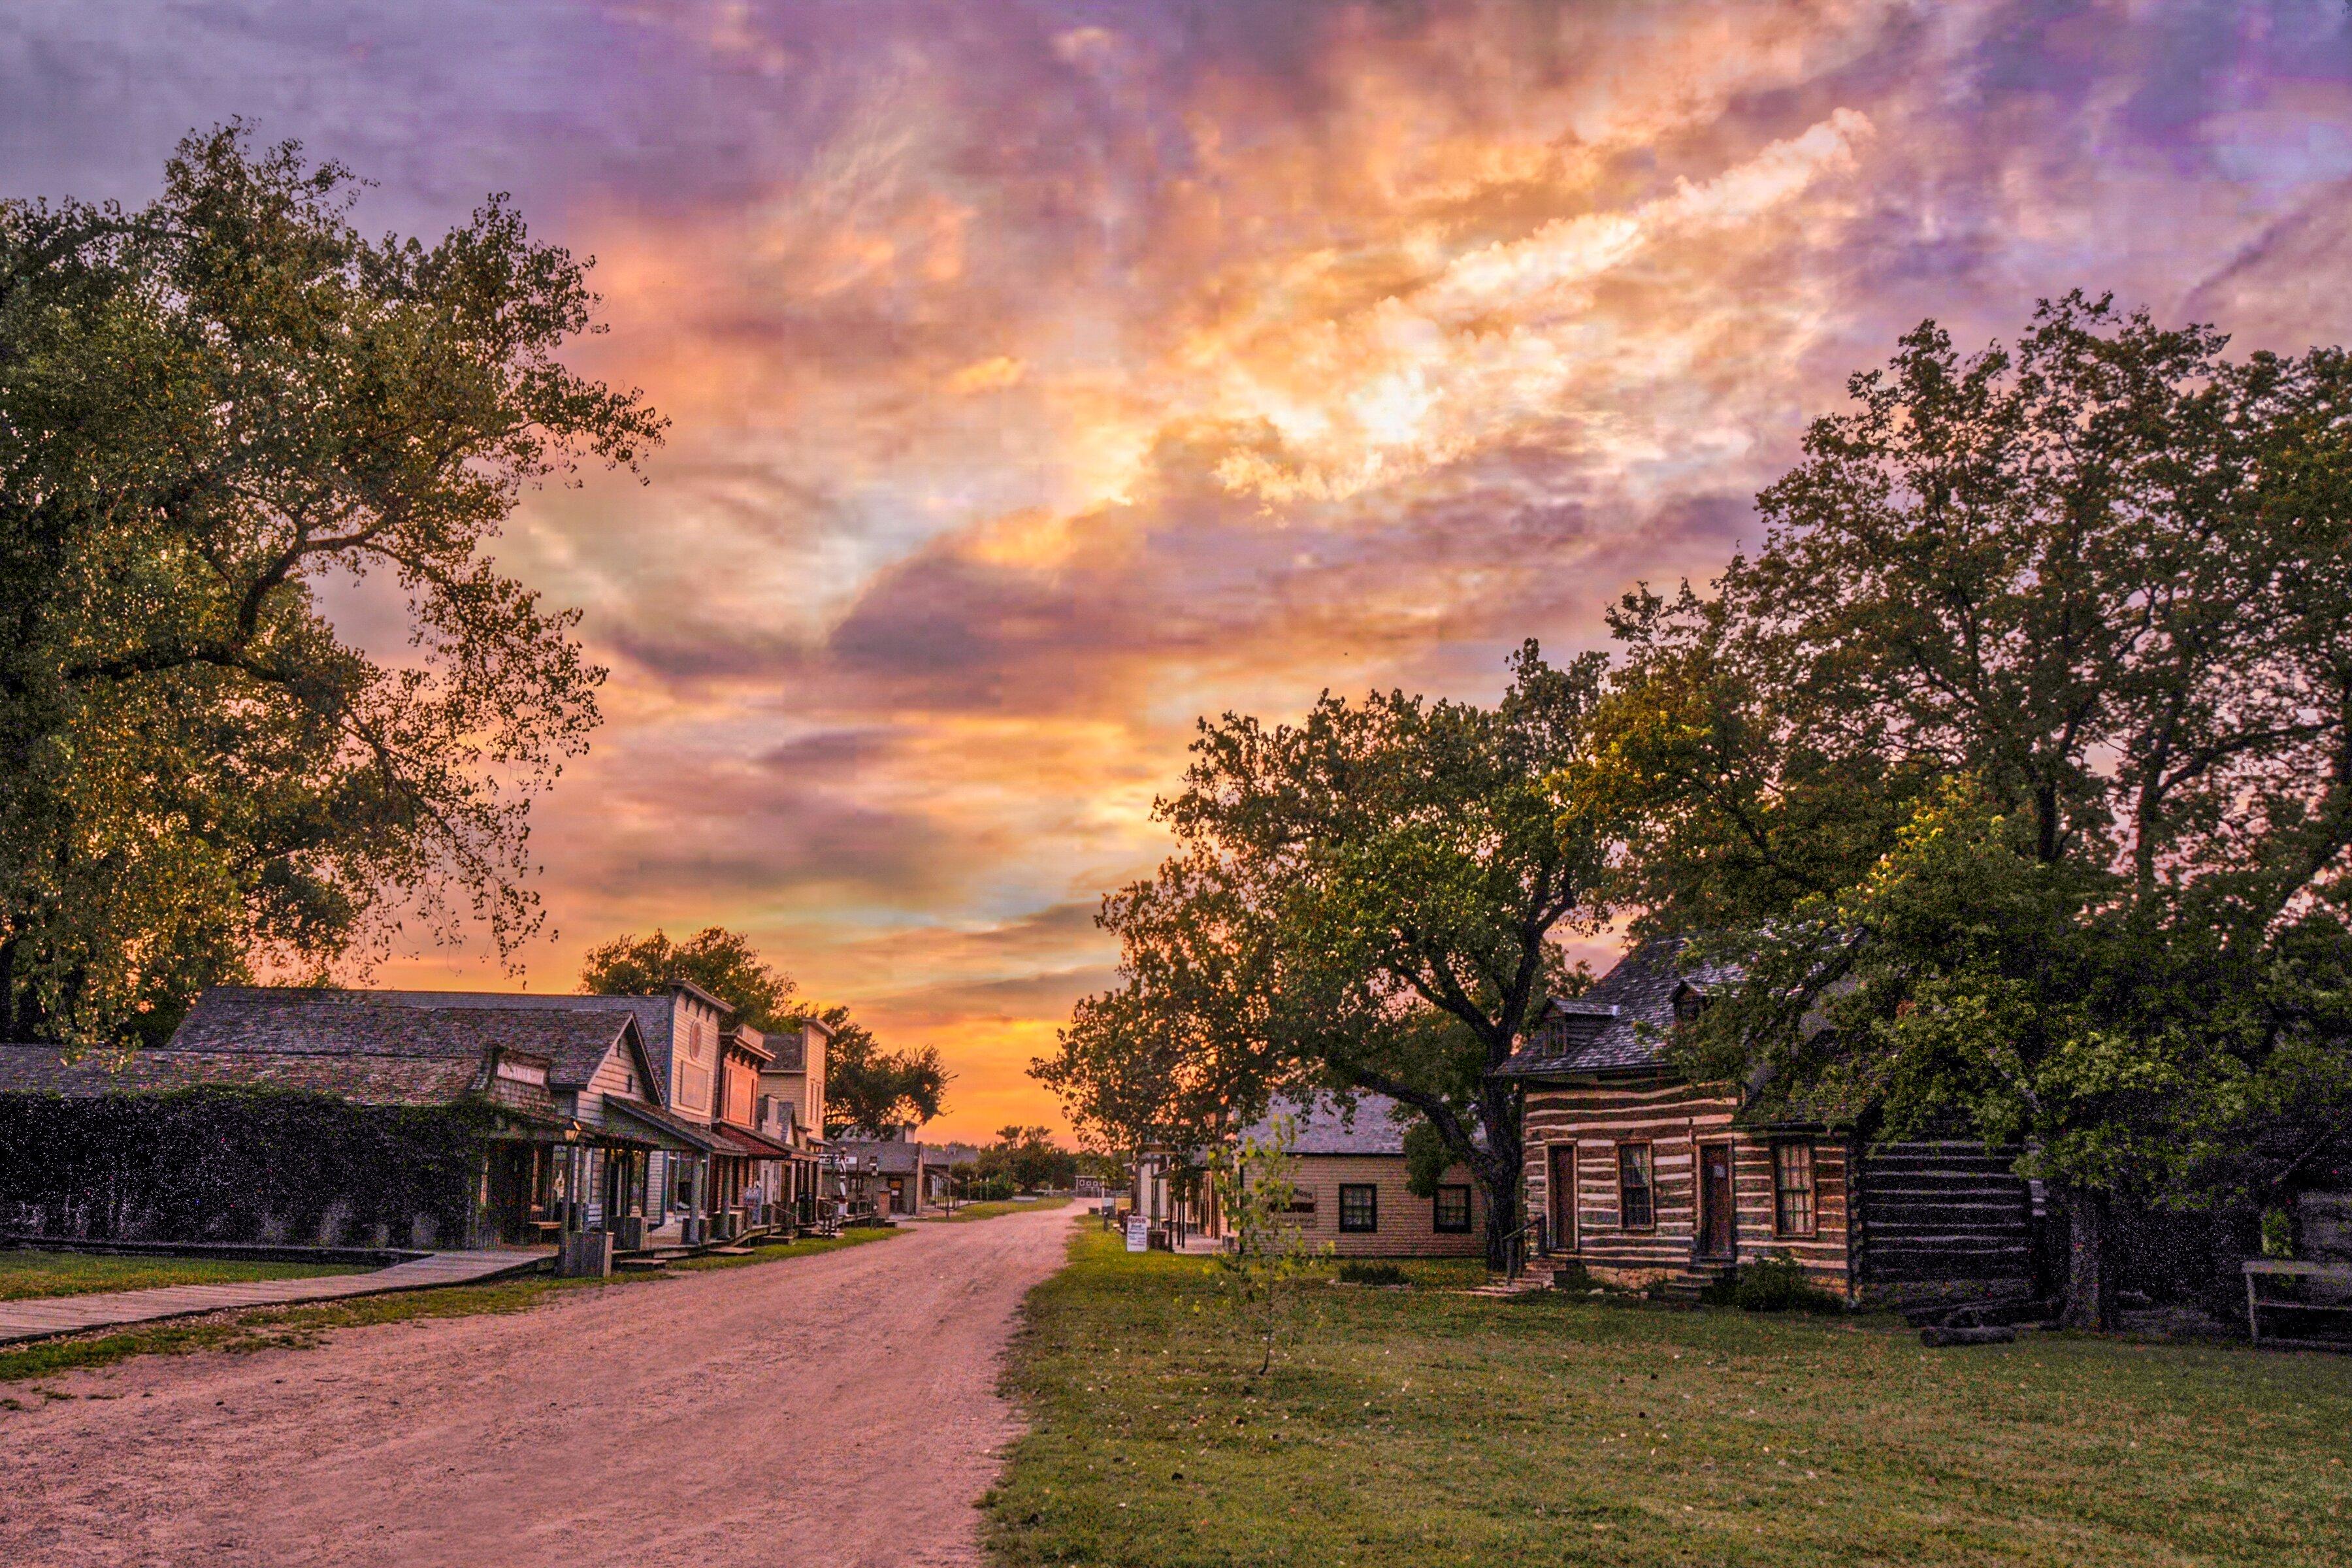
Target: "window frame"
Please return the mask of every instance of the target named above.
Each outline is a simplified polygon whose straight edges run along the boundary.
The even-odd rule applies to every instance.
[[[1469,1234],[1475,1226],[1475,1205],[1472,1186],[1468,1184],[1440,1184],[1433,1195],[1432,1226],[1433,1233],[1452,1235]],[[1445,1218],[1445,1205],[1449,1194],[1459,1194],[1461,1218],[1458,1223],[1448,1223]]]
[[[1378,1234],[1378,1184],[1374,1183],[1339,1183],[1339,1186],[1338,1207],[1338,1228],[1340,1234],[1362,1235]],[[1368,1222],[1355,1224],[1350,1217],[1350,1194],[1362,1194],[1367,1207]]]
[[[1780,1139],[1771,1144],[1774,1237],[1780,1239],[1805,1239],[1818,1237],[1820,1226],[1819,1181],[1815,1144],[1811,1139]],[[1788,1184],[1784,1153],[1802,1150],[1803,1187],[1800,1188]],[[1801,1228],[1788,1224],[1789,1198],[1801,1191],[1806,1220]]]
[[[1619,1230],[1622,1232],[1650,1234],[1657,1230],[1657,1195],[1654,1142],[1650,1140],[1624,1140],[1615,1143]],[[1627,1155],[1638,1150],[1645,1217],[1641,1224],[1628,1223],[1628,1195],[1632,1189],[1627,1181]]]

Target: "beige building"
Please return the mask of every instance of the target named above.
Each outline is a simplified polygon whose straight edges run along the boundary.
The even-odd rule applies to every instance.
[[[1402,1138],[1411,1121],[1399,1119],[1399,1105],[1383,1096],[1358,1094],[1350,1112],[1326,1096],[1303,1105],[1278,1103],[1266,1120],[1249,1129],[1245,1136],[1266,1138],[1275,1116],[1290,1117],[1295,1137],[1297,1197],[1292,1215],[1306,1235],[1341,1258],[1483,1257],[1486,1204],[1469,1170],[1458,1164],[1444,1173],[1432,1198],[1410,1191]]]

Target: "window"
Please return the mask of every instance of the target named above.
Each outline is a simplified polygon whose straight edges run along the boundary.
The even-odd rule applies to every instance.
[[[1470,1187],[1465,1184],[1440,1185],[1435,1192],[1433,1227],[1441,1233],[1467,1233],[1472,1227],[1472,1203]]]
[[[1649,1230],[1654,1227],[1651,1145],[1645,1142],[1620,1144],[1618,1148],[1621,1205],[1619,1225],[1625,1230]]]
[[[1341,1184],[1339,1187],[1339,1230],[1344,1233],[1371,1233],[1377,1231],[1377,1186],[1370,1184]]]
[[[1808,1142],[1785,1142],[1774,1145],[1775,1229],[1779,1237],[1811,1237],[1817,1232],[1812,1145]]]
[[[674,1160],[671,1162],[675,1182],[675,1201],[671,1206],[678,1209],[691,1211],[693,1205],[694,1171],[690,1160]]]
[[[1702,993],[1685,984],[1677,988],[1673,1004],[1674,1013],[1677,1022],[1687,1024],[1696,1021],[1704,1010],[1707,1000]]]

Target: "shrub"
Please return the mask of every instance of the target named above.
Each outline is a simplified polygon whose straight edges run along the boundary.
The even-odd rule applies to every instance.
[[[1591,1272],[1588,1267],[1580,1260],[1573,1260],[1556,1268],[1553,1275],[1553,1289],[1563,1292],[1588,1293],[1601,1288],[1601,1283]]]
[[[1341,1282],[1367,1286],[1400,1286],[1411,1283],[1403,1269],[1394,1263],[1351,1260],[1340,1264],[1336,1275]]]
[[[1835,1311],[1843,1310],[1836,1298],[1809,1283],[1796,1260],[1782,1255],[1742,1266],[1702,1289],[1700,1300],[1709,1305],[1730,1306],[1748,1311]]]

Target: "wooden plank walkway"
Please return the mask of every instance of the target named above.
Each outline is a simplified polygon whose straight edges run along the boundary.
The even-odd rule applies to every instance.
[[[481,1282],[532,1269],[554,1253],[551,1247],[436,1252],[418,1259],[362,1273],[238,1283],[184,1286],[0,1301],[0,1343],[235,1309],[299,1303]]]

